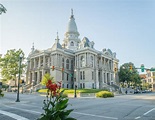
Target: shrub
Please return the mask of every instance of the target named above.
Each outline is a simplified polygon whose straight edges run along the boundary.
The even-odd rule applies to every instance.
[[[114,94],[112,92],[106,91],[101,91],[97,93],[96,92],[96,97],[106,98],[109,97],[114,97]]]
[[[4,95],[2,92],[1,88],[0,90],[0,97],[3,97]]]

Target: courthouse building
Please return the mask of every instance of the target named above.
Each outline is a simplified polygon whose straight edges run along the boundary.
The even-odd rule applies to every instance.
[[[62,87],[65,88],[74,88],[76,84],[77,88],[100,88],[100,89],[106,86],[114,84],[117,84],[118,80],[118,75],[117,71],[118,65],[119,60],[116,57],[116,53],[111,51],[110,49],[105,49],[105,48],[101,51],[96,50],[94,47],[94,42],[89,40],[87,37],[82,38],[84,39],[79,39],[79,34],[73,13],[73,10],[71,13],[64,39],[62,44],[60,44],[59,38],[58,34],[52,47],[45,50],[41,50],[35,49],[33,44],[32,50],[29,54],[28,58],[27,77],[26,82],[31,84],[32,83],[36,85],[40,83],[42,79],[42,76],[46,73],[50,73],[52,77],[53,76],[56,81],[62,81]]]

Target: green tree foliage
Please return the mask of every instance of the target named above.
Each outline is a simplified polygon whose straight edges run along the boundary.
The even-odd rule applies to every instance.
[[[6,13],[7,10],[6,9],[1,3],[0,6],[0,16],[2,13]]]
[[[118,73],[120,82],[122,82],[123,87],[124,85],[125,81],[129,86],[131,85],[135,86],[139,86],[141,84],[141,80],[138,72],[133,63],[129,62],[130,63],[125,63],[120,67],[120,71]],[[130,66],[132,66],[132,70],[130,70]]]
[[[15,80],[15,84],[16,86],[16,82],[19,71],[19,62],[20,58],[19,57],[21,53],[23,55],[22,60],[22,61],[26,58],[24,58],[24,53],[20,48],[19,50],[11,49],[12,50],[8,50],[6,54],[5,53],[4,57],[0,57],[0,64],[1,74],[3,78],[3,79],[8,80]],[[26,67],[25,63],[22,62],[21,64],[21,68],[20,71],[21,69],[20,73],[22,73],[23,72],[25,67]]]

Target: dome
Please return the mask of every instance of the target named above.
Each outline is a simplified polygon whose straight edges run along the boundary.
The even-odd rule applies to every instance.
[[[78,33],[77,26],[75,22],[75,19],[73,14],[73,10],[72,9],[70,20],[69,18],[69,22],[67,28],[67,32],[69,32]]]
[[[67,32],[77,32],[77,28],[74,17],[71,16],[71,17],[68,24],[67,28]]]

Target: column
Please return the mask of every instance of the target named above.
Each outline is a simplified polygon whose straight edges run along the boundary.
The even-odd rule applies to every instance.
[[[43,57],[43,67],[45,67],[45,54]]]
[[[48,58],[48,63],[47,67],[50,67],[50,55]]]
[[[85,60],[85,66],[89,65],[87,63],[87,53],[85,53],[85,58],[84,56]]]
[[[40,68],[41,66],[41,62],[40,64],[41,60],[40,62],[40,57],[39,55],[38,67]]]
[[[40,82],[39,79],[40,81],[40,73],[41,72],[37,71],[37,84],[41,83]]]
[[[34,68],[36,68],[36,59],[34,57],[33,61],[34,59]]]

